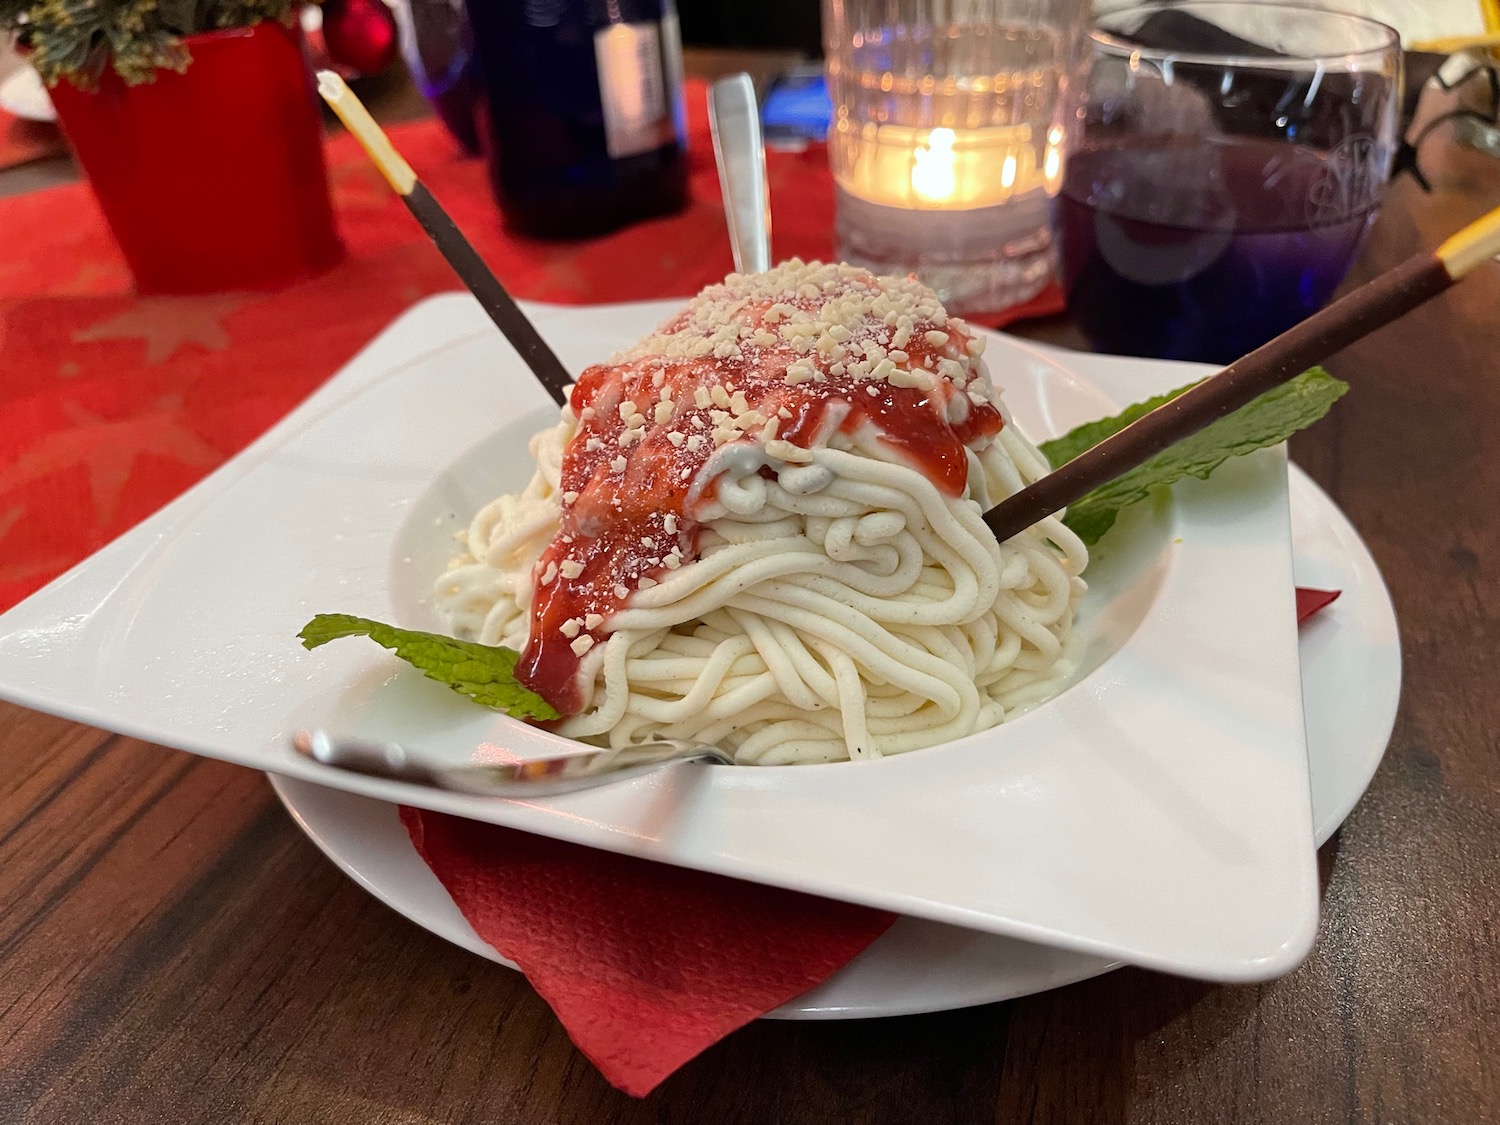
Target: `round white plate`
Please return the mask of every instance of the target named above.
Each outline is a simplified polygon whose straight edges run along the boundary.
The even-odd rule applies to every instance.
[[[27,65],[21,67],[0,83],[0,108],[19,118],[40,122],[56,122],[56,113],[44,83],[34,68]]]
[[[1401,679],[1399,648],[1383,642],[1396,631],[1392,603],[1373,559],[1346,517],[1302,471],[1292,466],[1290,491],[1296,579],[1300,585],[1343,590],[1341,598],[1301,628],[1300,648],[1315,827],[1319,845],[1332,835],[1361,797],[1381,759],[1394,724]],[[887,1016],[952,1009],[1013,998],[1069,984],[1114,968],[1119,962],[912,918],[902,918],[877,942],[823,985],[770,1014],[773,1018],[824,1019]],[[478,937],[412,847],[392,804],[298,780],[272,775],[272,786],[301,829],[343,870],[383,902],[431,932],[491,960],[515,968]]]

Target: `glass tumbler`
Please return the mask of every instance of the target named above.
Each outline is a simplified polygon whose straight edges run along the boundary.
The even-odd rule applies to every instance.
[[[1394,154],[1401,93],[1401,55],[1397,32],[1373,20],[1341,13],[1245,0],[1193,0],[1165,7],[1119,9],[1101,16],[1091,38],[1081,117],[1054,210],[1063,282],[1073,316],[1096,350],[1227,364],[1301,321],[1326,303],[1349,268],[1376,211]]]
[[[825,57],[834,114],[829,133],[829,158],[836,183],[838,252],[846,260],[884,274],[915,274],[935,289],[951,311],[970,315],[1001,311],[1034,295],[1047,284],[1053,270],[1047,199],[1058,187],[1067,132],[1070,76],[1080,61],[1090,16],[1088,0],[824,0]]]

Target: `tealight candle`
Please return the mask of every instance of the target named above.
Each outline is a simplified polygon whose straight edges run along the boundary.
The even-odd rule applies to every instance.
[[[1042,145],[1031,125],[958,130],[945,126],[926,129],[868,124],[842,134],[839,122],[831,143],[841,150],[836,159],[841,163],[840,187],[866,201],[913,210],[967,210],[995,206],[1036,193],[1054,194],[1060,182],[1063,129],[1057,123],[1048,127]]]
[[[829,136],[830,160],[837,187],[839,250],[844,259],[882,273],[914,273],[936,290],[950,310],[966,313],[996,312],[1030,298],[1046,284],[1052,269],[1047,200],[1060,186],[1066,137],[1064,116],[1067,74],[1085,30],[1087,7],[1079,0],[973,0],[962,7],[962,22],[933,23],[926,0],[825,0],[825,27],[830,93],[836,109]]]

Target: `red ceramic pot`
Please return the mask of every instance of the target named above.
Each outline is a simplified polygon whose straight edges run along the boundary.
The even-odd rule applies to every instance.
[[[154,82],[129,87],[107,68],[96,91],[82,91],[65,80],[51,92],[60,120],[142,292],[183,294],[276,287],[333,266],[344,252],[334,227],[322,146],[321,116],[298,31],[271,20],[254,26],[195,35],[185,40],[193,61],[185,73],[159,72]]]

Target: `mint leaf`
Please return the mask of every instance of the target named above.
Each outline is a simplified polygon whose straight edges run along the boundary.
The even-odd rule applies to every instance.
[[[319,614],[298,633],[305,648],[314,649],[333,640],[351,636],[367,636],[432,678],[481,704],[506,712],[515,717],[554,720],[561,716],[548,702],[514,679],[514,669],[520,654],[511,649],[470,642],[426,632],[402,629],[373,620],[344,614]]]
[[[1198,383],[1192,383],[1127,407],[1118,414],[1082,424],[1062,436],[1039,444],[1039,448],[1055,470],[1151,411],[1180,395]]]
[[[1205,479],[1227,459],[1277,444],[1322,418],[1349,386],[1317,366],[1264,394],[1243,407],[1089,493],[1069,507],[1063,522],[1091,547],[1113,526],[1120,510],[1187,476]],[[1191,385],[1131,406],[1115,416],[1081,425],[1063,436],[1044,443],[1039,447],[1055,469],[1122,429],[1146,413],[1189,389]]]

